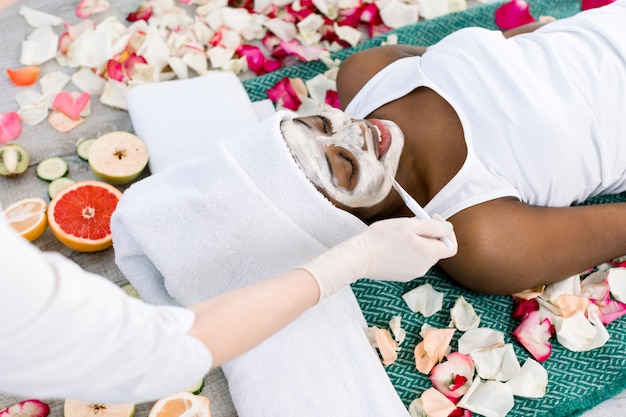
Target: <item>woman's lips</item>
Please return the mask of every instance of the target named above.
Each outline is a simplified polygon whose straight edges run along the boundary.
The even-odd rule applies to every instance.
[[[375,126],[379,130],[374,133],[374,141],[377,148],[377,155],[379,160],[383,158],[387,151],[388,151],[391,144],[391,135],[390,131],[386,125],[381,120],[375,119],[371,119],[367,121]],[[381,134],[379,136],[378,132]]]

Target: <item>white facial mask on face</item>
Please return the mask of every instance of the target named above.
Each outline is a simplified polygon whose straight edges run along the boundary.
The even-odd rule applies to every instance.
[[[285,120],[281,126],[284,137],[294,157],[309,180],[324,191],[329,197],[349,207],[369,207],[383,200],[388,194],[392,186],[390,175],[395,176],[404,142],[403,134],[395,123],[388,121],[378,121],[370,123],[357,119],[353,119],[340,110],[328,110],[320,113],[329,123],[332,132],[326,133],[308,127],[293,120]],[[353,190],[349,190],[339,185],[331,170],[327,157],[327,147],[333,145],[346,149],[355,157],[359,167],[359,179]],[[389,148],[379,160],[377,155],[378,141],[382,136],[386,142],[390,138]]]

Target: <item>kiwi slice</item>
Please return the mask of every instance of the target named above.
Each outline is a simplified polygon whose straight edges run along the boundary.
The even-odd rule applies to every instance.
[[[13,144],[8,144],[0,147],[0,175],[11,177],[17,176],[23,173],[29,167],[29,155],[25,148],[19,145]]]

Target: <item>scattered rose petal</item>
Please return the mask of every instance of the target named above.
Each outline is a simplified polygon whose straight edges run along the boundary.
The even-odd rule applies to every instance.
[[[482,379],[495,380],[503,382],[507,381],[519,373],[521,367],[514,352],[512,344],[509,343],[502,347],[498,347],[490,349],[472,352],[470,355],[474,363],[477,373]]]
[[[398,347],[396,343],[391,336],[391,334],[387,330],[374,327],[373,331],[375,339],[375,346],[378,350],[382,359],[383,365],[388,366],[395,362],[397,358],[397,351]]]
[[[76,119],[72,119],[61,111],[53,111],[48,118],[50,126],[61,133],[66,133],[72,130],[84,122],[84,119],[80,118]]]
[[[504,335],[502,332],[488,328],[480,327],[475,329],[471,329],[465,332],[458,340],[458,352],[465,354],[469,354],[476,351],[504,346]]]
[[[581,10],[586,10],[601,7],[612,3],[616,0],[582,0],[581,3]]]
[[[444,294],[435,290],[431,284],[425,283],[402,295],[402,297],[412,312],[420,313],[425,317],[429,317],[442,309]]]
[[[88,103],[90,99],[90,95],[84,92],[80,93],[76,92],[61,91],[56,96],[52,104],[52,109],[63,113],[72,119],[76,120],[80,118],[81,113]]]
[[[510,0],[496,9],[495,14],[495,22],[500,29],[507,30],[513,29],[523,25],[535,22],[535,18],[531,15],[529,4],[523,0]]]
[[[147,2],[143,1],[139,5],[136,11],[128,14],[126,18],[129,22],[134,22],[140,20],[148,21],[153,14],[153,10],[151,5]]]
[[[94,14],[100,13],[108,10],[109,6],[109,2],[106,0],[81,0],[75,10],[76,15],[81,18],[87,18]]]
[[[467,7],[465,0],[450,1],[432,0],[421,0],[419,3],[419,15],[425,19],[431,19],[445,15],[449,13],[465,10]]]
[[[320,47],[316,46],[308,46],[300,44],[296,39],[291,41],[280,41],[280,48],[284,53],[289,54],[296,56],[301,60],[305,62],[311,61],[319,59],[324,49]],[[272,55],[276,57],[276,52],[273,52]]]
[[[479,326],[480,322],[480,318],[476,313],[472,305],[465,300],[463,296],[461,296],[456,299],[454,307],[450,311],[451,321],[451,325],[463,332]]]
[[[63,23],[63,21],[60,17],[36,10],[26,6],[22,6],[19,11],[19,14],[23,16],[29,25],[36,28],[47,26],[55,26],[59,25]]]
[[[38,76],[40,72],[40,68],[36,66],[27,66],[15,70],[7,69],[6,71],[9,77],[14,84],[20,86],[27,86],[32,85],[36,81]]]
[[[591,322],[592,317],[587,318],[583,312],[578,312],[567,318],[557,317],[554,324],[556,331],[557,341],[566,348],[575,352],[586,351],[602,346],[608,339],[608,335],[604,327],[595,313],[591,313],[595,316],[595,323]],[[593,311],[598,307],[590,305],[588,311]]]
[[[59,39],[50,26],[45,26],[36,29],[28,36],[26,40],[22,41],[22,46],[20,59],[20,63],[25,66],[38,66],[48,61],[56,56]]]
[[[514,301],[512,314],[511,314],[513,318],[521,320],[530,312],[539,310],[539,304],[537,299],[528,299],[520,298],[514,295]]]
[[[552,303],[555,303],[558,298],[563,294],[574,295],[581,295],[582,293],[580,277],[579,275],[575,275],[568,278],[551,284],[546,286],[541,297]]]
[[[466,393],[470,386],[474,376],[474,364],[470,356],[458,352],[454,352],[446,355],[446,361],[438,364],[432,369],[430,379],[435,389],[436,389],[448,398],[460,398]]]
[[[548,382],[548,374],[544,367],[532,358],[528,358],[523,364],[519,373],[511,379],[506,382],[511,390],[513,395],[528,398],[540,398],[545,395]]]
[[[467,409],[475,413],[488,417],[504,417],[514,407],[514,400],[513,395],[509,387],[504,383],[497,381],[490,381],[482,382],[480,378],[476,377],[467,393],[462,398],[456,406]]]
[[[9,112],[0,114],[0,143],[5,144],[17,138],[21,133],[21,129],[20,118],[17,112]]]
[[[424,374],[428,374],[435,365],[441,361],[450,350],[450,342],[456,330],[452,328],[442,329],[431,328],[426,331],[423,340],[415,347],[414,352],[417,370]]]
[[[545,286],[540,286],[529,289],[513,294],[513,297],[528,300],[533,299],[543,294],[543,292],[545,288]]]
[[[352,46],[356,46],[359,42],[361,40],[362,34],[359,30],[352,27],[345,25],[340,27],[336,22],[334,25],[335,32],[338,37]]]
[[[389,322],[389,326],[394,337],[394,339],[398,345],[402,344],[406,337],[406,332],[401,326],[401,316],[393,316]]]
[[[455,404],[443,394],[434,388],[429,388],[421,394],[421,400],[423,409],[429,417],[448,417],[456,408]]]
[[[100,98],[101,103],[116,108],[120,109],[127,110],[126,94],[129,88],[126,84],[113,80],[108,80],[106,83]]]
[[[340,109],[340,103],[339,99],[338,92],[334,90],[327,90],[326,92],[326,96],[324,102],[330,106],[334,108]]]
[[[589,303],[589,299],[581,296],[569,294],[561,294],[554,303],[556,307],[560,310],[561,314],[560,315],[564,317],[569,317],[577,311],[585,311]]]
[[[429,417],[427,413],[423,408],[422,399],[418,397],[419,398],[417,398],[411,402],[408,408],[409,415],[412,417]]]
[[[417,3],[410,4],[402,2],[401,0],[391,0],[380,8],[380,15],[385,25],[391,28],[398,28],[417,21],[418,19],[418,7]]]
[[[284,77],[271,88],[267,90],[268,97],[275,103],[293,111],[297,110],[301,103],[301,101],[293,87],[288,77]]]
[[[33,399],[29,399],[13,405],[0,411],[0,417],[47,417],[50,412],[50,407],[45,403],[39,400]]]
[[[552,328],[551,323],[548,319],[540,320],[537,310],[527,314],[518,327],[514,331],[512,335],[518,341],[525,347],[538,362],[543,362],[548,359],[552,351],[552,345],[549,341],[552,335]]]
[[[73,84],[77,86],[80,90],[90,94],[91,95],[98,95],[102,93],[106,80],[98,75],[93,71],[88,68],[84,67],[79,70],[73,73],[71,77]]]
[[[611,293],[607,292],[604,298],[599,300],[591,299],[591,302],[597,306],[597,314],[604,325],[608,324],[622,316],[626,314],[626,304],[612,299],[610,298],[610,294]]]
[[[626,268],[613,268],[608,271],[608,275],[607,279],[610,289],[611,294],[615,297],[615,299],[621,302],[626,303]]]

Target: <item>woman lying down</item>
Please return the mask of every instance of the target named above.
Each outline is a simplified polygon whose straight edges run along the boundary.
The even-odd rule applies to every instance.
[[[545,25],[533,32],[504,34],[479,28],[462,29],[429,48],[394,46],[376,48],[351,55],[339,70],[338,91],[348,114],[333,109],[304,119],[284,111],[235,136],[211,144],[205,157],[172,167],[135,184],[124,194],[112,223],[117,264],[147,302],[187,305],[277,274],[302,263],[364,229],[365,223],[382,218],[412,215],[392,187],[392,176],[432,215],[439,214],[453,222],[459,245],[458,255],[439,263],[462,286],[488,293],[507,294],[560,280],[626,252],[626,203],[569,207],[592,196],[626,191],[626,61],[626,1],[618,0],[613,4]],[[384,416],[408,415],[364,336],[366,325],[350,288],[331,296],[260,346],[223,366],[239,417],[287,415]]]

